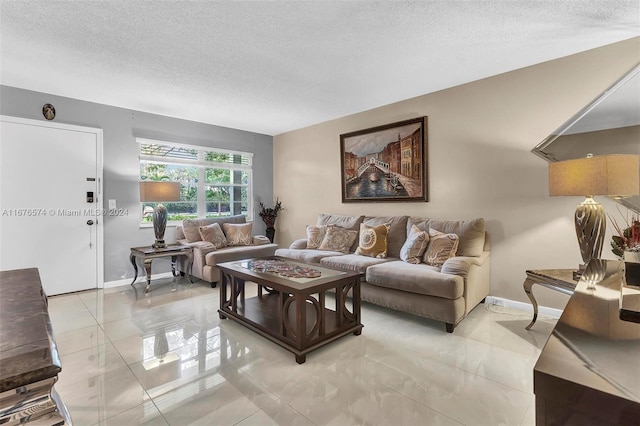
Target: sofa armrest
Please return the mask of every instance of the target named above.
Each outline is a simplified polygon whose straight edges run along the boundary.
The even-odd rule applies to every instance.
[[[467,278],[472,265],[478,266],[482,266],[489,257],[489,252],[485,252],[480,256],[475,257],[461,256],[456,256],[446,260],[441,269],[442,273],[457,275]]]
[[[253,240],[252,244],[255,245],[259,245],[270,244],[271,242],[266,236],[260,235],[255,235],[257,236],[253,236]]]
[[[289,248],[289,249],[302,250],[307,248],[307,239],[305,238],[303,239],[298,239],[292,242]]]
[[[215,246],[209,242],[201,241],[189,243],[186,239],[182,239],[177,241],[179,244],[188,246],[193,248],[193,260],[192,269],[200,271],[205,264],[206,264],[205,259],[206,255],[211,252],[216,250]]]
[[[442,273],[453,274],[464,277],[464,286],[463,295],[465,302],[465,315],[468,313],[488,296],[490,291],[490,251],[484,251],[479,257],[467,257],[459,256],[448,259],[443,265],[441,269]]]

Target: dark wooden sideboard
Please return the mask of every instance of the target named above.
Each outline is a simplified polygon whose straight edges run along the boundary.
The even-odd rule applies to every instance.
[[[620,298],[624,269],[623,263],[617,261],[593,260],[589,265],[577,285],[558,322],[541,353],[534,369],[534,390],[536,401],[536,425],[640,425],[640,323],[620,320]]]
[[[0,424],[19,424],[33,422],[39,425],[59,425],[72,424],[67,409],[58,396],[53,386],[61,369],[61,366],[48,312],[47,299],[42,287],[38,270],[33,268],[0,272]]]

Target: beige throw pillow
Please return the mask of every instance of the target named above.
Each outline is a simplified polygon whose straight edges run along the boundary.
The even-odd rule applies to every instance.
[[[202,240],[203,241],[212,243],[216,249],[222,248],[227,246],[227,240],[225,235],[223,231],[218,223],[214,223],[207,226],[200,226],[199,230]]]
[[[409,236],[403,245],[400,252],[400,257],[403,261],[414,264],[420,263],[429,242],[429,234],[425,231],[420,230],[416,225],[412,225]]]
[[[223,230],[226,236],[227,244],[229,246],[238,246],[251,245],[253,241],[252,232],[252,223],[239,224],[235,224],[223,223]]]
[[[335,225],[348,230],[355,230],[357,234],[359,230],[359,226],[363,221],[365,215],[357,216],[347,216],[337,215],[319,214],[317,220],[316,225]],[[353,245],[350,247],[349,252],[352,252],[356,250],[358,245],[357,236],[354,240]]]
[[[430,239],[425,253],[423,259],[424,262],[432,266],[441,267],[447,259],[455,256],[459,242],[459,238],[456,234],[448,233],[448,234],[429,228],[429,235]]]
[[[362,223],[360,227],[359,245],[354,254],[377,258],[387,258],[387,239],[390,227],[390,224],[384,224],[372,226]]]
[[[307,225],[306,229],[307,237],[307,249],[318,249],[322,242],[324,238],[326,231],[326,226],[322,225]]]
[[[183,222],[183,232],[186,238],[189,243],[200,241],[202,240],[199,230],[200,225],[197,220],[193,220],[185,219]]]
[[[335,225],[327,225],[326,232],[323,240],[319,247],[320,250],[335,251],[344,253],[348,253],[350,248],[357,238],[358,231],[345,229]]]

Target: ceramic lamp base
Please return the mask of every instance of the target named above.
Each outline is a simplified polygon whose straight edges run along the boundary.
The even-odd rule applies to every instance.
[[[577,206],[574,217],[575,223],[575,228],[582,258],[584,262],[576,273],[579,277],[591,259],[599,259],[601,256],[606,228],[606,217],[604,209],[601,204],[594,200],[592,196],[587,196],[585,200]]]
[[[155,248],[162,248],[166,247],[166,243],[164,241],[164,234],[166,229],[167,217],[168,216],[166,208],[163,204],[158,204],[154,209],[152,217],[155,236],[155,242],[152,247]]]

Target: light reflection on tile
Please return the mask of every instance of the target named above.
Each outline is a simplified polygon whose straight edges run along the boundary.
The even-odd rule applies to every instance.
[[[125,366],[73,384],[65,384],[62,380],[55,385],[62,400],[69,410],[74,425],[93,425],[124,412],[149,400],[141,386],[129,369]]]
[[[62,370],[58,377],[60,385],[70,385],[81,381],[85,381],[95,377],[103,375],[113,370],[127,366],[119,353],[111,343],[107,342],[106,344],[93,347],[61,356]]]
[[[59,333],[55,333],[55,337],[58,349],[59,355],[63,356],[72,353],[85,349],[96,347],[105,343],[105,336],[103,331],[97,324],[86,328]]]
[[[201,282],[192,283],[165,281],[153,286],[150,294],[129,286],[51,297],[50,310],[64,369],[56,386],[77,425],[147,424],[152,425],[224,424],[249,425],[453,425],[500,424],[529,425],[535,423],[535,400],[533,395],[532,368],[556,321],[541,316],[532,330],[523,330],[530,320],[528,313],[480,304],[452,333],[445,333],[443,324],[364,303],[362,310],[364,328],[361,336],[349,335],[308,354],[306,364],[298,365],[291,353],[233,321],[218,319],[218,291]]]

